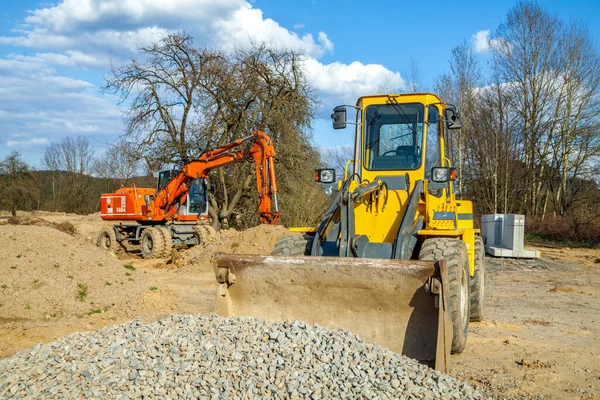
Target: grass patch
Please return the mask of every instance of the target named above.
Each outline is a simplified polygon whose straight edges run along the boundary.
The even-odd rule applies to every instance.
[[[123,267],[129,270],[134,271],[137,269],[131,264],[124,264]]]
[[[0,288],[5,289],[9,288],[8,287],[6,284],[2,284],[0,287]]]
[[[107,281],[106,283],[105,281],[105,286],[111,286],[112,284],[112,283]]]
[[[151,286],[149,289],[152,291],[156,291],[159,289],[155,286]]]
[[[11,269],[15,269],[18,267],[14,265],[9,268]]]
[[[17,253],[16,258],[20,258],[24,256],[22,254],[18,254]]]
[[[70,275],[65,276],[68,278],[66,279],[73,279],[73,277],[74,276]]]
[[[83,302],[87,296],[88,286],[87,284],[80,283],[79,282],[77,286],[78,288],[78,292],[76,297],[78,300]]]
[[[30,305],[26,305],[25,308],[27,310],[31,310],[31,306]]]
[[[131,276],[131,273],[127,272],[126,271],[125,276],[129,276],[127,277]]]
[[[101,309],[92,309],[86,314],[90,315],[94,314],[98,314],[102,312]]]
[[[58,268],[60,265],[57,263],[56,262],[53,266],[54,268]]]
[[[104,265],[101,263],[97,263],[97,266],[101,267]]]

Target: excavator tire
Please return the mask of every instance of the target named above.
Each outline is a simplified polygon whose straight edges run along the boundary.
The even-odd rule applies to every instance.
[[[120,246],[117,241],[115,232],[113,228],[103,228],[97,235],[97,246],[104,250],[109,251],[115,252],[115,253],[119,250]]]
[[[291,236],[287,236],[279,240],[272,251],[271,255],[281,256],[300,255],[310,255],[314,239],[314,236],[308,235],[293,235]]]
[[[481,322],[484,318],[485,312],[485,290],[486,276],[484,252],[485,253],[483,239],[479,236],[475,236],[475,242],[474,255],[475,259],[474,266],[474,276],[470,277],[470,320],[472,321]]]
[[[207,225],[198,225],[194,227],[195,233],[198,239],[200,244],[204,245],[210,242],[214,238],[216,234],[216,230],[210,225],[205,224]]]
[[[424,241],[421,248],[419,256],[419,260],[436,260],[434,261],[446,260],[447,264],[449,283],[448,281],[450,295],[449,302],[453,335],[451,350],[453,354],[461,353],[465,349],[468,332],[470,309],[470,292],[468,262],[467,250],[465,244],[460,240],[448,238],[432,238]]]
[[[172,240],[173,240],[170,232],[168,228],[167,228],[163,226],[155,228],[158,229],[162,235],[164,243],[162,257],[167,258],[171,257],[172,247],[173,249]]]
[[[158,228],[146,228],[142,233],[140,242],[141,248],[142,256],[147,259],[154,258],[162,258],[165,245],[164,247],[164,241],[163,236],[161,232]]]

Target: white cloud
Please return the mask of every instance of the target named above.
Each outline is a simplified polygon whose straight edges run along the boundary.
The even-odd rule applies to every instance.
[[[490,45],[489,41],[489,37],[490,31],[488,30],[482,30],[473,35],[472,36],[472,41],[474,48],[477,53],[483,53],[489,51]]]
[[[34,138],[27,140],[15,140],[17,141],[11,140],[7,141],[6,144],[9,147],[15,147],[17,146],[22,147],[34,145],[45,145],[50,143],[50,142],[47,138],[43,137],[41,138]]]
[[[38,163],[47,144],[52,141],[57,141],[66,136],[84,135],[94,139],[92,144],[112,142],[118,133],[122,130],[121,115],[115,104],[114,99],[98,97],[96,88],[90,82],[58,75],[44,63],[44,57],[11,56],[11,58],[0,59],[0,101],[0,157],[7,153],[9,148],[22,151],[30,163]]]
[[[334,102],[343,102],[353,104],[359,96],[376,93],[384,86],[395,89],[400,92],[406,89],[406,84],[400,73],[391,71],[379,64],[365,64],[358,62],[347,64],[336,62],[328,64],[323,64],[314,59],[306,59],[305,64],[308,78],[312,85],[324,95],[323,101],[328,100],[327,105],[328,110]]]
[[[116,65],[135,56],[138,48],[149,45],[164,35],[182,30],[191,34],[196,40],[196,45],[221,48],[246,47],[253,43],[263,42],[279,47],[300,51],[305,54],[308,79],[317,90],[324,108],[328,111],[333,104],[354,102],[358,96],[375,92],[382,87],[405,89],[405,84],[400,74],[377,64],[364,64],[358,61],[348,64],[338,63],[324,64],[318,59],[334,51],[335,45],[325,32],[299,34],[264,16],[262,10],[254,7],[252,2],[241,0],[62,0],[35,10],[13,32],[13,36],[0,36],[0,44],[32,48],[33,52],[26,56],[20,55],[0,56],[0,122],[3,128],[0,144],[11,142],[13,147],[42,146],[34,140],[42,137],[52,141],[67,135],[84,134],[99,137],[103,135],[116,135],[122,127],[120,114],[115,106],[115,99],[100,97],[92,84],[83,80],[57,75],[53,68],[60,68],[61,73],[68,75],[70,69],[88,69],[106,72],[111,64]],[[292,28],[297,30],[305,27],[300,23]]]
[[[491,38],[490,40],[490,30],[481,30],[472,36],[472,43],[476,53],[486,53],[491,49],[510,52],[512,49],[512,45],[501,37]]]
[[[319,57],[333,49],[333,44],[324,32],[319,32],[316,40],[310,32],[302,36],[283,27],[270,18],[264,18],[261,10],[242,0],[172,0],[166,1],[144,0],[65,0],[57,5],[35,10],[25,19],[26,25],[20,36],[0,37],[0,44],[10,44],[47,50],[70,51],[87,56],[83,60],[74,58],[74,62],[89,65],[99,64],[95,59],[102,58],[107,65],[109,56],[126,59],[139,47],[148,45],[166,34],[183,30],[188,31],[202,44],[230,48],[236,46],[244,47],[253,42],[264,42],[301,51],[312,57]],[[86,59],[95,58],[92,62]]]

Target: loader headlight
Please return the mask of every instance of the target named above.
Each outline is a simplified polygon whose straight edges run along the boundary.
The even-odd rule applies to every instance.
[[[457,173],[455,168],[434,167],[431,171],[431,180],[434,182],[441,182],[439,183],[450,181],[454,181],[457,177]]]
[[[335,182],[336,177],[335,174],[335,170],[333,169],[316,169],[315,172],[314,178],[316,182],[325,183],[331,183]]]

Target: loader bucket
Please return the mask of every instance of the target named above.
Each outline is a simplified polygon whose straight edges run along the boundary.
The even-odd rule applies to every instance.
[[[448,303],[448,277],[445,262],[356,258],[291,256],[287,257],[244,255],[222,255],[216,258],[216,275],[219,284],[215,306],[215,313],[222,316],[252,316],[271,321],[289,321],[298,320],[311,324],[318,324],[332,329],[341,328],[389,349],[426,363],[443,372],[447,371],[452,335]]]

